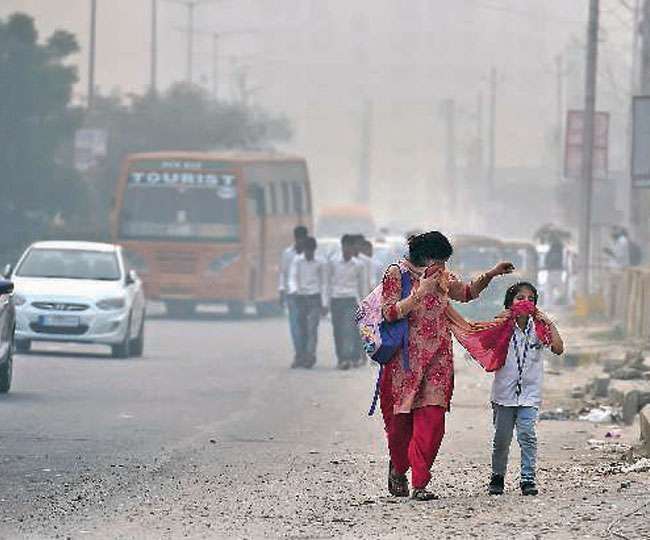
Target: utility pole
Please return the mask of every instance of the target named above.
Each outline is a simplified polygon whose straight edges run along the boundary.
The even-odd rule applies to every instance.
[[[150,62],[150,90],[154,96],[157,92],[157,0],[151,0],[151,39]]]
[[[639,242],[645,253],[645,262],[647,262],[648,253],[650,253],[650,190],[641,188],[633,188],[631,199],[632,222],[635,240]],[[641,95],[650,95],[650,0],[644,0],[641,12],[640,23],[638,27],[641,40],[640,63],[640,73],[638,90]]]
[[[219,35],[216,31],[212,35],[212,91],[214,100],[218,102],[219,96]]]
[[[370,203],[370,173],[371,151],[372,123],[372,102],[366,98],[363,103],[363,107],[361,127],[361,149],[359,167],[358,201],[360,204],[367,205]]]
[[[496,143],[496,104],[497,82],[497,72],[496,68],[492,67],[490,73],[490,100],[489,123],[489,128],[488,167],[487,187],[490,192],[494,187]]]
[[[87,102],[88,110],[92,110],[94,103],[95,81],[95,65],[96,43],[96,13],[97,9],[96,0],[91,0],[90,29],[89,61],[88,80],[88,93]]]
[[[186,7],[188,11],[187,35],[186,66],[186,82],[191,83],[193,79],[193,51],[195,30],[194,25],[194,16],[195,8],[200,4],[211,1],[212,0],[166,0],[168,1],[180,4]]]
[[[599,13],[599,0],[590,0],[589,7],[589,15],[587,35],[587,46],[585,80],[585,95],[582,164],[582,189],[583,211],[581,217],[579,240],[579,253],[581,261],[581,270],[579,291],[584,299],[588,298],[590,290],[591,240],[593,172],[594,120],[596,97],[596,86],[598,43]]]
[[[557,165],[557,178],[558,182],[562,182],[563,176],[564,150],[563,145],[564,117],[564,83],[563,60],[562,55],[557,55],[555,58],[557,83],[556,94],[556,118],[557,128],[556,139]]]
[[[443,113],[445,121],[446,161],[445,171],[446,173],[446,183],[448,188],[449,208],[450,206],[452,216],[454,216],[457,206],[457,176],[456,153],[455,120],[455,101],[452,99],[447,99],[443,101]]]

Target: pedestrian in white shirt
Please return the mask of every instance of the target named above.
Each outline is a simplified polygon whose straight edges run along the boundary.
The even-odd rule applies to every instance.
[[[297,312],[295,302],[295,295],[291,294],[289,290],[289,275],[292,261],[295,257],[303,252],[303,244],[308,235],[308,231],[306,227],[302,226],[296,226],[293,231],[294,237],[294,244],[286,248],[281,254],[278,280],[278,289],[281,306],[287,306],[288,318],[291,338],[295,349],[298,341],[297,326]]]
[[[525,315],[517,317],[504,366],[496,371],[491,394],[493,413],[494,435],[492,457],[492,474],[489,486],[489,494],[499,495],[503,493],[509,451],[514,429],[521,451],[521,463],[520,486],[523,495],[537,495],[536,476],[537,439],[535,427],[542,398],[543,364],[542,353],[543,344],[535,329],[536,327],[532,316]],[[504,304],[507,310],[516,302],[530,302],[537,305],[538,293],[535,287],[527,282],[520,282],[511,286],[506,292]],[[535,317],[547,324],[550,331],[550,349],[555,354],[562,354],[564,347],[562,339],[554,323],[542,311],[536,310]]]
[[[297,339],[295,351],[295,358],[291,368],[303,367],[310,368],[316,363],[316,353],[318,334],[318,327],[321,316],[326,313],[325,302],[326,279],[324,262],[314,257],[318,242],[312,237],[307,237],[304,241],[304,252],[293,259],[290,270],[289,283],[289,292],[295,299],[297,318]]]
[[[364,239],[361,245],[361,250],[359,256],[366,266],[366,275],[368,292],[372,291],[382,280],[385,270],[382,265],[374,256],[374,247],[372,242],[366,239]]]
[[[330,308],[337,359],[338,368],[345,370],[359,363],[362,351],[361,342],[357,329],[355,319],[358,302],[365,294],[365,277],[364,266],[355,256],[355,238],[350,235],[344,235],[341,240],[342,253],[332,258],[327,264],[327,282],[326,305]]]

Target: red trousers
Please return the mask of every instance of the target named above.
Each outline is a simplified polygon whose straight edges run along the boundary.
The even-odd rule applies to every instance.
[[[386,431],[391,462],[394,470],[398,474],[404,474],[411,468],[413,488],[425,488],[431,479],[430,469],[438,453],[445,431],[445,408],[438,406],[427,406],[415,409],[408,413],[394,414],[392,399],[387,387],[382,383],[381,406]]]

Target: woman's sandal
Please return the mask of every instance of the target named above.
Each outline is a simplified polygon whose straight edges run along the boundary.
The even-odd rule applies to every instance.
[[[435,494],[423,488],[417,488],[412,491],[411,498],[417,501],[426,501],[437,500],[439,497]]]
[[[408,480],[405,474],[401,475],[395,474],[392,467],[392,463],[389,462],[388,481],[388,490],[393,496],[400,497],[408,497],[409,493],[409,489]]]

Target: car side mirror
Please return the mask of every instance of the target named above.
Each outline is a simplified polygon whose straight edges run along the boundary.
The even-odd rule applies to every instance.
[[[129,270],[127,274],[125,279],[125,283],[127,286],[132,285],[136,283],[138,278],[137,273],[133,270]]]
[[[0,295],[4,295],[11,294],[14,290],[14,284],[12,281],[4,280],[0,280]]]
[[[2,272],[2,276],[6,278],[9,278],[11,275],[13,271],[13,266],[10,264],[6,264]]]

